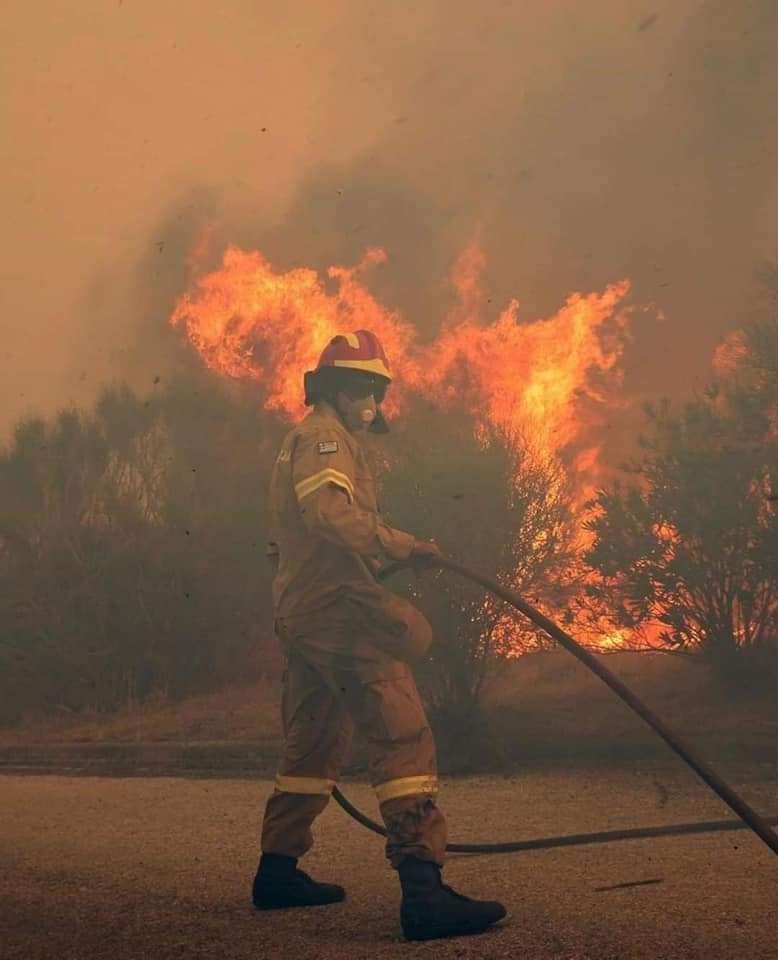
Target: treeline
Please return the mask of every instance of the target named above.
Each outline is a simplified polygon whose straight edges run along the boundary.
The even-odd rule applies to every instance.
[[[124,386],[105,390],[92,412],[65,410],[50,422],[36,419],[20,423],[0,462],[0,674],[2,678],[0,718],[8,722],[26,711],[56,708],[105,710],[158,695],[175,697],[228,682],[263,668],[258,642],[269,632],[268,572],[264,557],[265,505],[268,470],[280,432],[278,421],[258,410],[254,400],[213,380],[195,379],[157,388],[151,396],[140,397]]]
[[[0,723],[54,708],[110,710],[157,696],[173,698],[278,671],[280,663],[272,635],[270,572],[264,556],[269,474],[285,424],[262,409],[256,391],[203,374],[156,385],[148,397],[121,385],[106,390],[92,410],[66,410],[54,418],[22,421],[0,457]],[[648,409],[642,451],[621,482],[600,493],[587,512],[593,546],[583,558],[577,550],[571,491],[563,469],[523,443],[475,434],[468,420],[417,405],[383,444],[382,506],[394,523],[421,536],[434,536],[444,549],[512,585],[568,622],[595,623],[608,611],[610,625],[628,630],[634,641],[704,658],[725,678],[774,684],[778,678],[778,555],[777,496],[778,320],[749,326],[737,348],[735,362],[703,393],[678,410],[663,402]],[[481,687],[509,644],[534,642],[522,625],[461,583],[435,574],[403,585],[429,613],[440,639],[420,671],[429,703],[453,732],[474,722]]]

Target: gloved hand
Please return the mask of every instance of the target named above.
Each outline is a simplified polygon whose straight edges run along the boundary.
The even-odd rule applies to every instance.
[[[432,565],[443,556],[440,549],[434,541],[427,541],[417,540],[414,545],[410,559],[413,563],[421,566]]]

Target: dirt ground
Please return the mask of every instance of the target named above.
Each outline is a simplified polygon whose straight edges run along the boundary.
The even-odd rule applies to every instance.
[[[384,864],[380,840],[352,822],[332,803],[317,824],[317,845],[304,864],[315,876],[342,882],[350,891],[346,903],[311,910],[256,914],[247,900],[257,854],[257,835],[269,781],[31,777],[5,776],[0,778],[0,954],[4,960],[124,960],[128,958],[249,958],[257,960],[423,957],[595,960],[692,960],[774,960],[778,955],[775,919],[778,902],[778,862],[761,842],[746,832],[631,842],[499,856],[452,857],[446,869],[448,881],[465,892],[502,899],[510,910],[505,923],[486,935],[417,945],[400,940],[397,879]],[[450,818],[452,840],[508,839],[727,816],[719,801],[683,771],[669,775],[653,773],[534,773],[508,778],[475,778],[446,782],[440,802]],[[748,798],[767,814],[778,810],[778,775],[773,770],[742,785]],[[373,814],[376,808],[367,785],[346,784],[348,795]]]

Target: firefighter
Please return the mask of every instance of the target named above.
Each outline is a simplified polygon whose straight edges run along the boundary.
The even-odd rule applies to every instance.
[[[502,904],[465,898],[440,881],[446,843],[446,822],[436,803],[437,787],[435,745],[408,662],[426,652],[433,638],[429,623],[412,604],[380,586],[374,575],[383,558],[430,564],[439,554],[436,546],[386,524],[378,509],[373,477],[359,436],[365,431],[388,432],[380,406],[391,379],[386,356],[375,334],[362,330],[333,338],[323,352],[316,369],[305,374],[305,402],[314,410],[284,439],[273,470],[270,493],[271,521],[268,553],[275,565],[273,594],[276,629],[287,658],[282,700],[285,747],[272,794],[267,803],[262,830],[262,854],[253,886],[253,905],[259,910],[334,903],[346,897],[339,885],[315,882],[296,863],[312,846],[312,822],[325,808],[348,751],[355,726],[364,733],[369,749],[369,771],[387,830],[386,855],[398,873],[402,891],[401,922],[406,939],[420,940],[482,931],[506,915]]]

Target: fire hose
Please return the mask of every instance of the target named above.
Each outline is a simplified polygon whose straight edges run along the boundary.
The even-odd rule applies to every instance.
[[[515,608],[562,646],[595,674],[655,732],[738,816],[741,820],[718,820],[568,835],[498,843],[449,843],[446,850],[453,853],[505,853],[624,840],[729,831],[750,828],[774,853],[778,854],[778,836],[771,826],[778,824],[778,817],[763,818],[676,733],[629,689],[614,673],[569,634],[512,590],[450,558],[440,557],[425,565],[441,567],[472,581]],[[386,837],[386,830],[359,810],[335,787],[332,795],[344,811],[371,831]],[[378,575],[382,580],[408,564],[396,563],[388,566]]]

